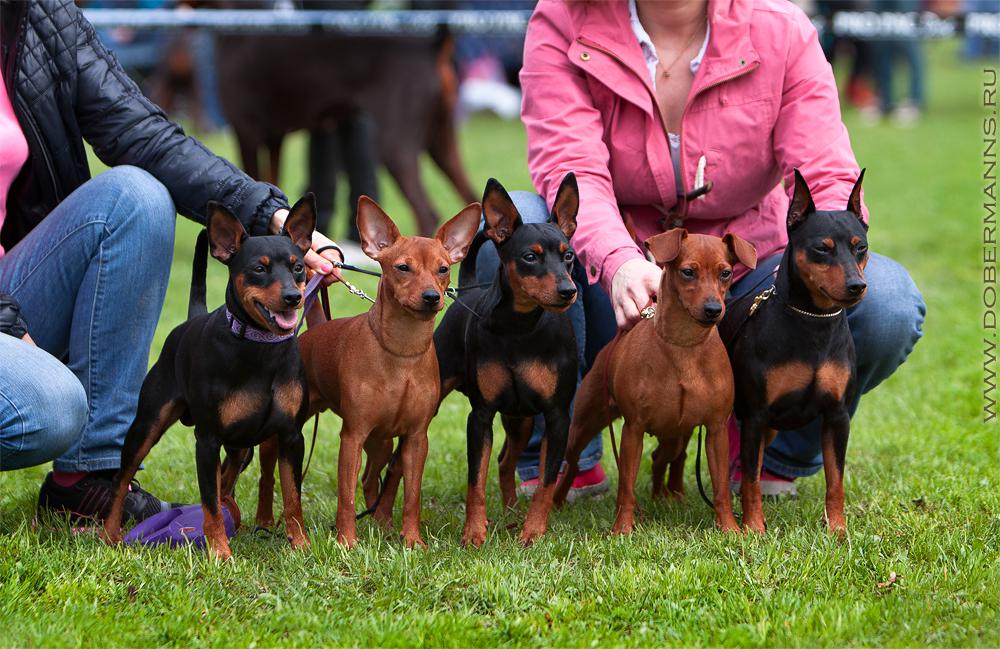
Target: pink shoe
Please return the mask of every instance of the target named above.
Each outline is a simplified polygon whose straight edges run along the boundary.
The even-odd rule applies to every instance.
[[[605,472],[600,464],[596,464],[594,467],[577,475],[573,482],[567,495],[567,502],[573,503],[577,498],[588,496],[597,496],[609,490],[609,484]],[[539,483],[539,477],[523,481],[518,487],[518,493],[523,497],[528,498],[532,497]],[[560,477],[564,474],[560,473]]]
[[[760,480],[762,496],[777,498],[797,498],[798,494],[794,479],[782,476],[774,473],[762,467]],[[739,495],[742,476],[741,463],[739,458],[740,452],[740,433],[734,417],[730,417],[728,424],[730,470],[730,489],[733,494]]]

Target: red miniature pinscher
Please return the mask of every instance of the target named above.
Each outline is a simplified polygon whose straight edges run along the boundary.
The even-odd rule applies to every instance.
[[[707,447],[717,527],[724,531],[739,530],[733,515],[729,490],[727,421],[733,409],[734,387],[729,359],[716,327],[725,312],[724,300],[738,262],[752,269],[757,265],[754,246],[732,234],[719,237],[686,233],[685,229],[673,229],[646,240],[646,247],[663,267],[653,318],[640,320],[631,330],[621,333],[601,351],[577,391],[566,459],[568,467],[558,486],[555,501],[562,504],[578,471],[579,456],[590,440],[619,415],[625,418],[621,436],[617,514],[611,533],[628,534],[633,531],[636,505],[635,484],[641,459],[644,433],[656,437],[660,444],[653,454],[653,497],[683,494],[683,470],[687,447],[694,427],[707,426]],[[669,478],[664,491],[664,478],[669,464]]]
[[[356,316],[332,320],[310,328],[300,338],[300,348],[306,369],[310,415],[330,408],[343,419],[338,472],[338,504],[336,522],[339,542],[350,548],[356,544],[355,497],[363,448],[381,464],[387,461],[383,451],[395,436],[400,438],[404,503],[402,535],[406,547],[427,546],[420,534],[420,487],[427,450],[427,428],[438,408],[440,391],[438,363],[433,342],[434,323],[450,281],[450,267],[463,259],[478,228],[482,207],[477,203],[470,204],[440,228],[435,238],[401,236],[395,224],[376,202],[363,195],[359,201],[357,223],[365,253],[380,264],[382,271],[378,295],[370,311]],[[384,523],[391,519],[392,500],[384,500],[375,518]],[[257,512],[270,513],[270,504],[266,501]],[[270,499],[270,490],[261,490],[260,499]],[[262,471],[269,471],[262,451]]]

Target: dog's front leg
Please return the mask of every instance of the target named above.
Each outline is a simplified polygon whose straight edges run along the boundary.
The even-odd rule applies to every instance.
[[[641,459],[643,443],[644,427],[633,421],[626,421],[622,427],[621,444],[619,459],[619,483],[617,503],[617,515],[611,531],[613,535],[629,535],[634,529],[634,518],[636,506],[635,485]]]
[[[464,546],[480,547],[485,541],[487,529],[487,515],[485,497],[485,491],[492,445],[492,423],[495,413],[483,406],[475,406],[469,415],[467,423],[468,485],[467,494],[466,517],[462,540]]]
[[[741,497],[743,517],[743,524],[746,529],[762,534],[766,532],[766,524],[762,506],[762,498],[760,482],[760,473],[762,464],[763,446],[763,440],[765,433],[766,423],[761,415],[754,413],[741,422],[741,447],[740,451],[742,475],[741,490]]]
[[[520,540],[524,546],[528,546],[545,534],[551,510],[559,472],[565,456],[570,418],[564,409],[556,408],[545,413],[545,424],[546,430],[541,452],[540,462],[543,472],[527,513]]]
[[[846,451],[849,436],[850,418],[846,408],[841,403],[836,408],[824,414],[822,430],[822,451],[826,483],[825,516],[829,531],[842,537],[846,534],[847,528],[844,512],[844,500],[843,479]]]
[[[217,559],[226,560],[232,557],[222,513],[221,486],[220,443],[196,431],[196,465],[203,512],[203,528],[210,550]]]
[[[368,434],[352,428],[349,423],[345,421],[341,434],[341,441],[338,468],[338,503],[336,521],[339,542],[348,548],[352,548],[357,543],[356,524],[356,509],[355,500],[363,445]]]
[[[266,529],[274,526],[273,500],[274,496],[274,474],[278,456],[278,439],[273,436],[260,443],[258,452],[260,467],[260,475],[258,487],[258,504],[255,519],[257,527]]]
[[[286,533],[293,548],[298,549],[308,547],[310,542],[305,530],[301,505],[302,466],[304,454],[304,438],[298,430],[278,438],[278,464],[283,504],[283,515],[286,526]]]
[[[732,508],[732,498],[730,492],[730,480],[728,463],[729,453],[729,446],[727,424],[729,414],[707,424],[706,449],[713,490],[713,502],[716,515],[716,527],[724,532],[738,532],[740,528],[735,519]]]
[[[407,549],[417,547],[426,548],[428,544],[421,538],[420,529],[421,485],[428,445],[427,438],[427,425],[421,431],[405,436],[401,441],[402,446],[401,455],[404,490],[403,517],[401,536]]]

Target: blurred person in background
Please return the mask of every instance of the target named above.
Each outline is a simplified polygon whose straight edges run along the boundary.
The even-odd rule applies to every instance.
[[[279,232],[287,212],[288,200],[277,188],[254,180],[189,136],[143,95],[102,43],[91,25],[71,0],[0,1],[0,360],[0,471],[54,463],[39,492],[39,511],[69,512],[73,518],[102,519],[112,499],[111,476],[119,467],[122,442],[133,418],[167,284],[173,253],[176,212],[202,223],[208,201],[217,200],[238,216],[251,236]],[[128,519],[141,520],[169,506],[135,483],[125,502]],[[334,248],[319,255],[310,251],[305,262],[333,282],[338,276],[331,263],[342,259]],[[84,141],[111,170],[91,179]],[[313,248],[332,244],[317,233]]]
[[[901,39],[885,39],[879,38],[871,42],[879,107],[879,111],[874,117],[890,117],[900,126],[908,127],[916,124],[925,108],[925,84],[926,66],[924,50],[925,46],[922,38]],[[921,0],[873,0],[872,10],[882,12],[919,12],[923,6]],[[906,66],[908,82],[906,97],[903,101],[897,102],[894,92],[894,81],[897,77],[900,61]]]

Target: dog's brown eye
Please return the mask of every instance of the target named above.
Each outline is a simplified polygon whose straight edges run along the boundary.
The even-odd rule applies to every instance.
[[[449,268],[443,265],[439,267],[438,271],[440,274],[444,274],[448,272]]]
[[[253,271],[257,273],[263,273],[267,270],[266,269],[263,265],[257,264],[259,265],[254,266]]]
[[[400,263],[402,264],[397,264],[395,267],[398,271],[403,272],[408,272],[410,271],[410,267],[406,264],[404,263]]]
[[[564,255],[564,261],[567,263],[574,261],[575,257],[574,253],[571,251],[567,251]]]
[[[304,268],[302,264],[296,264],[293,269],[293,271],[297,274],[303,272]]]
[[[865,255],[868,251],[868,247],[863,245],[864,246],[860,246],[856,249],[856,253],[861,256]]]
[[[723,280],[729,280],[732,276],[732,271],[730,270],[723,270],[720,274],[720,278]]]
[[[827,254],[831,252],[830,248],[826,246],[818,246],[814,248],[815,251],[821,254]]]
[[[537,261],[537,255],[529,252],[523,255],[522,259],[527,262],[532,263],[536,261]]]
[[[688,279],[692,279],[695,277],[695,273],[693,269],[689,268],[681,268],[680,273],[684,278]]]

